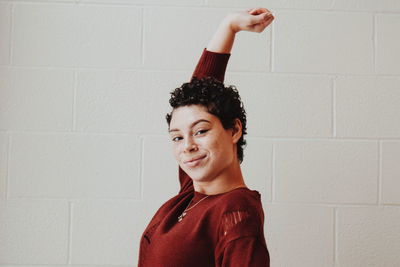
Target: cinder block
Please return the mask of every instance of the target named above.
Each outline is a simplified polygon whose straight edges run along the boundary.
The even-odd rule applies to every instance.
[[[17,65],[42,65],[71,66],[75,66],[77,62],[78,52],[77,25],[80,23],[76,21],[76,4],[34,4],[18,3],[14,5],[13,28],[13,63]]]
[[[329,140],[325,141],[311,140],[309,141],[276,141],[275,146],[275,193],[277,201],[298,202],[337,203],[377,203],[378,158],[378,146],[377,142],[371,141],[343,141]]]
[[[131,135],[107,135],[51,134],[13,134],[11,141],[11,151],[9,167],[9,197],[87,198],[105,198],[109,197],[139,199],[139,161],[140,154],[139,137]]]
[[[48,267],[48,265],[19,265],[18,263],[18,267]],[[0,265],[2,267],[15,267],[15,265]],[[57,264],[57,267],[68,267],[71,265],[61,265]],[[105,265],[90,265],[90,267],[102,267]],[[74,265],[74,267],[87,267],[87,265]],[[61,0],[56,0],[59,1],[63,1]],[[19,0],[15,0],[17,1]],[[69,0],[71,1],[73,0]]]
[[[0,134],[0,200],[5,199],[6,195],[6,189],[7,185],[6,181],[7,177],[8,159],[8,135],[6,134]]]
[[[265,233],[271,259],[271,266],[287,266],[334,267],[334,213],[333,208],[327,207],[317,207],[293,205],[294,206],[284,205],[274,205],[266,206],[266,218]]]
[[[217,28],[220,22],[232,10],[183,8],[149,8],[144,10],[145,12],[144,17],[145,21],[144,32],[144,63],[146,68],[173,69],[186,69],[193,70],[202,51],[206,47],[214,32]],[[251,71],[255,70],[262,71],[269,70],[269,38],[268,32],[260,35],[253,33],[239,33],[236,39],[236,43],[232,53],[231,63],[229,69],[234,70],[242,70]]]
[[[204,4],[204,0],[80,0],[80,2],[87,3],[96,3],[113,4],[117,4],[138,5],[144,5],[149,6],[147,5],[166,6],[173,6],[177,5],[182,6],[200,6]]]
[[[253,7],[263,7],[267,8],[273,12],[272,9],[277,8],[277,9],[281,8],[302,9],[330,9],[332,5],[332,2],[328,0],[305,0],[301,1],[291,0],[287,1],[275,0],[268,0],[268,2],[261,0],[250,0],[246,1],[238,0],[207,0],[208,5],[212,6],[239,7],[246,9]]]
[[[77,131],[123,132],[150,133],[161,133],[165,134],[167,131],[167,124],[165,118],[166,113],[170,111],[169,102],[169,92],[190,79],[190,73],[152,72],[106,71],[81,71],[78,76],[78,85],[76,101]]]
[[[338,230],[337,234],[338,260],[338,266],[350,266],[354,267],[363,266],[400,266],[400,256],[398,252],[400,251],[400,207],[352,207],[344,208],[338,208]]]
[[[247,113],[248,123],[248,133],[253,136],[295,136],[306,136],[311,137],[332,136],[332,97],[331,80],[325,77],[307,76],[268,75],[252,74],[240,74],[232,75],[228,74],[226,84],[232,84],[237,86]]]
[[[382,178],[382,202],[390,204],[400,204],[400,196],[399,192],[400,186],[400,168],[399,164],[400,154],[400,142],[392,141],[386,141],[382,143]]]
[[[398,89],[400,88],[400,79],[396,77],[364,77],[341,77],[336,80],[336,114],[337,136],[346,137],[364,137],[381,138],[400,137],[400,94]]]
[[[274,56],[272,71],[281,72],[324,73],[341,73],[345,74],[349,73],[366,74],[373,73],[373,18],[371,14],[355,13],[322,12],[298,11],[278,11],[275,15],[276,18],[274,22]]]
[[[121,68],[134,67],[138,67],[142,65],[142,32],[142,17],[140,8],[124,6],[104,6],[82,5],[77,8],[77,29],[79,45],[77,62],[78,66],[101,67],[117,67]]]
[[[73,212],[71,245],[71,264],[93,265],[97,264],[103,266],[122,265],[136,266],[137,262],[140,242],[140,238],[148,222],[149,218],[145,204],[141,202],[122,201],[114,200],[112,201],[92,200],[86,201],[76,201],[73,205]]]
[[[135,7],[117,6],[92,6],[69,4],[15,4],[14,21],[14,64],[19,65],[26,65],[104,67],[137,67],[142,64],[141,53],[142,38],[141,33],[142,21],[140,9]]]
[[[373,0],[342,0],[328,1],[322,0],[323,2],[327,2],[331,4],[331,9],[355,11],[364,11],[387,12],[400,12],[400,2],[396,1],[388,0],[377,1]]]
[[[400,74],[400,69],[399,65],[400,57],[400,52],[398,48],[400,47],[399,29],[400,27],[400,15],[388,14],[383,15],[376,15],[376,34],[377,38],[376,59],[376,72],[380,74]]]
[[[260,138],[254,138],[245,136],[246,141],[247,139],[247,144],[244,150],[244,157],[243,162],[241,166],[244,179],[245,183],[247,187],[253,190],[257,190],[261,195],[263,203],[268,202],[272,200],[272,186],[271,188],[272,180],[272,142],[268,140]]]
[[[10,34],[11,12],[11,5],[6,3],[0,3],[0,37],[1,35],[0,42],[0,65],[6,65],[10,63]]]
[[[73,89],[74,83],[73,71],[65,70],[52,70],[14,69],[0,68],[0,81],[2,79],[0,91],[0,105],[1,109],[0,118],[0,129],[11,130],[72,130]]]
[[[162,136],[146,136],[144,139],[142,159],[143,164],[142,166],[143,170],[142,175],[142,186],[143,198],[152,211],[154,212],[164,203],[169,199],[177,195],[180,189],[180,185],[178,173],[179,166],[173,155],[172,146],[172,142],[167,134]]]
[[[31,200],[7,200],[7,202],[0,202],[0,238],[1,242],[0,251],[1,264],[30,264],[34,265],[39,264],[67,264],[68,250],[68,222],[69,218],[68,211],[68,203],[65,201],[57,201]]]

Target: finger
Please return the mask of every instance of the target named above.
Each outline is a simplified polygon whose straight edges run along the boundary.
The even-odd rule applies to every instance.
[[[261,8],[259,7],[257,8],[253,8],[249,13],[252,15],[258,15],[264,13],[269,13],[271,12],[267,9],[265,8]]]
[[[263,22],[273,17],[272,14],[267,13],[263,13],[261,14],[252,16],[250,20],[250,23],[253,24],[258,24]]]
[[[273,19],[274,18],[271,18],[261,23],[254,25],[253,26],[254,31],[259,32],[259,33],[263,31],[266,27],[272,23]]]

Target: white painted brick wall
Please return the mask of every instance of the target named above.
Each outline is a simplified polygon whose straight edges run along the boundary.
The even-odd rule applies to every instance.
[[[372,204],[377,203],[378,157],[378,143],[374,141],[344,141],[328,140],[324,141],[320,140],[307,140],[303,141],[276,141],[275,154],[275,192],[277,201],[290,202],[335,203]]]
[[[378,73],[383,74],[400,74],[400,70],[399,66],[400,56],[398,52],[398,48],[400,45],[399,35],[400,23],[400,15],[396,14],[381,14],[376,16],[376,21],[377,45],[376,50],[377,56],[376,69]]]
[[[7,184],[6,184],[8,157],[8,136],[5,134],[1,133],[0,136],[0,200],[4,200],[6,197],[6,188]]]
[[[328,137],[332,136],[332,83],[330,78],[318,76],[281,75],[267,74],[239,74],[227,76],[227,83],[236,85],[239,89],[248,115],[248,127],[250,135],[276,137]]]
[[[368,74],[373,72],[373,15],[366,13],[352,13],[324,11],[294,11],[280,11],[276,13],[277,19],[274,28],[274,63],[273,70],[279,72],[326,73],[345,73]]]
[[[72,131],[72,119],[74,96],[74,75],[73,70],[47,69],[15,68],[0,67],[0,76],[2,86],[0,102],[1,111],[0,116],[0,128],[6,130],[20,130],[25,131],[29,130],[46,131]]]
[[[2,3],[0,3],[0,37],[1,35],[0,44],[0,64],[4,65],[9,64],[10,56],[10,36],[11,14],[11,5]]]
[[[381,186],[382,194],[382,203],[393,204],[400,203],[399,185],[400,169],[399,161],[400,157],[400,142],[392,141],[384,141],[381,145],[382,169],[382,188]]]
[[[337,209],[337,245],[338,249],[337,260],[339,266],[352,266],[356,267],[367,266],[398,266],[400,258],[398,251],[400,251],[400,211],[398,207],[383,207],[341,207]]]
[[[378,138],[398,138],[400,135],[400,96],[399,92],[400,88],[400,81],[399,77],[382,77],[375,75],[376,76],[340,77],[335,81],[336,107],[336,115],[337,121],[336,125],[337,135],[341,137]]]
[[[301,205],[270,204],[265,207],[267,211],[266,216],[268,219],[265,229],[267,243],[272,245],[270,246],[271,266],[335,266],[334,257],[335,249],[334,212],[332,207],[328,207]]]
[[[243,165],[246,184],[261,193],[265,214],[265,233],[271,256],[271,266],[288,267],[400,266],[400,167],[400,49],[400,2],[391,0],[306,0],[302,1],[260,0],[97,0],[21,1],[1,0],[0,5],[0,267],[86,266],[136,266],[140,235],[159,206],[178,192],[177,166],[173,158],[165,120],[170,91],[189,79],[200,54],[222,17],[230,11],[255,6],[265,6],[274,12],[276,19],[264,34],[240,33],[237,37],[225,82],[239,87],[248,115],[248,142]]]

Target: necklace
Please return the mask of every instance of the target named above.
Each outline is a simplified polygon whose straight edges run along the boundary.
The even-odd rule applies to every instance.
[[[211,195],[208,195],[204,197],[192,206],[192,207],[188,209],[188,208],[192,202],[193,199],[191,200],[186,208],[183,212],[178,218],[178,222],[182,221],[182,220],[185,216],[187,211],[188,211],[193,208],[199,203],[203,200],[210,196]]]
[[[185,216],[187,211],[188,211],[193,208],[199,203],[203,200],[210,196],[211,195],[208,195],[206,196],[201,199],[190,208],[188,210],[188,208],[192,202],[193,198],[192,199],[189,203],[188,205],[183,212],[178,218],[178,222],[181,222]],[[241,185],[232,189],[230,190],[233,190],[244,186]],[[245,188],[247,188],[246,186]]]

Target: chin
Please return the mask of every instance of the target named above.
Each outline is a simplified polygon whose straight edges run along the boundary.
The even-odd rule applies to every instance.
[[[199,170],[186,169],[182,169],[190,176],[191,179],[197,181],[203,181],[207,179],[208,176],[209,178],[209,173]]]
[[[186,170],[185,172],[194,180],[202,180],[204,176],[204,174],[202,174],[202,173],[191,170]]]

